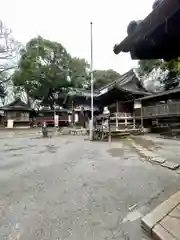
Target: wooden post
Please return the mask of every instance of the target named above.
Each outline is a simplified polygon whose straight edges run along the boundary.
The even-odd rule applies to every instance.
[[[75,113],[74,108],[74,101],[72,101],[72,126],[74,126],[74,122],[75,118],[74,113]]]
[[[116,111],[116,130],[118,130],[118,115]]]
[[[127,128],[127,113],[125,113],[125,128]]]
[[[100,137],[102,140],[104,133],[103,125],[104,123],[104,118],[103,117],[101,124],[101,128]]]
[[[136,127],[136,124],[135,113],[133,113],[133,129],[137,128]]]
[[[118,100],[116,103],[116,130],[118,130],[118,124],[119,126],[118,121],[118,115],[119,109]]]
[[[111,134],[110,118],[110,117],[109,115],[108,119],[109,133],[108,139],[111,144],[112,139]]]
[[[141,128],[143,131],[143,110],[142,101],[141,104]]]

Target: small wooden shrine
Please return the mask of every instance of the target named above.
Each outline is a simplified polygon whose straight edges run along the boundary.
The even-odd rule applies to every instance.
[[[114,49],[114,53],[118,54],[121,52],[130,52],[132,59],[160,59],[169,60],[180,56],[180,44],[179,46],[180,38],[180,28],[179,24],[180,20],[180,0],[161,0],[159,4],[154,4],[154,8],[152,12],[142,21],[138,22],[133,21],[131,28],[134,31],[129,32],[129,35],[119,44],[115,45]]]
[[[30,127],[33,119],[34,114],[34,110],[25,103],[19,98],[17,98],[12,102],[0,108],[0,111],[3,111],[4,119],[4,125],[7,127]]]

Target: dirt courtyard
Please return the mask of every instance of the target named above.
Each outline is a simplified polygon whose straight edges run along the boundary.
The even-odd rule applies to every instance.
[[[85,140],[85,136],[62,136],[43,139],[38,131],[22,130],[13,132],[7,131],[0,132],[0,214],[0,239],[15,240],[77,240],[81,239],[94,240],[112,239],[125,240],[129,239],[135,240],[148,239],[140,227],[140,218],[173,193],[179,190],[180,176],[177,171],[171,170],[150,162],[132,145],[132,141],[152,152],[176,162],[180,161],[179,157],[180,151],[180,142],[161,139],[151,135],[129,139],[129,138],[110,143],[106,142],[92,142]]]

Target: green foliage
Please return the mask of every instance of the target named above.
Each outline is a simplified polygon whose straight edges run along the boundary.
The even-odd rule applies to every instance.
[[[166,62],[162,60],[140,60],[139,62],[139,66],[138,70],[141,76],[148,74],[154,69],[158,69],[159,68],[165,71],[168,70],[168,73],[167,78],[165,78],[163,82],[165,90],[173,89],[179,85],[179,81],[178,77],[180,76],[180,58],[176,58],[178,59],[169,60],[171,61]]]
[[[86,60],[84,59],[76,58],[72,58],[72,59],[70,62],[71,78],[73,87],[78,88],[90,89],[90,69],[89,71],[90,66]],[[120,76],[120,74],[115,71],[111,69],[109,70],[98,70],[94,71],[94,88],[97,89],[119,78]]]
[[[76,57],[71,59],[69,65],[71,81],[72,81],[72,86],[76,88],[86,88],[89,84],[89,77],[88,72],[89,66],[88,62],[85,59],[77,58]]]
[[[17,92],[26,91],[28,99],[30,98],[34,100],[40,100],[43,106],[44,105],[53,107],[54,101],[59,105],[62,105],[64,98],[69,90],[73,88],[81,88],[86,89],[90,87],[90,83],[89,66],[88,62],[84,59],[78,58],[72,58],[68,53],[64,47],[59,43],[50,41],[42,38],[43,37],[38,37],[30,40],[27,44],[25,48],[21,50],[21,57],[17,69],[12,76],[12,80]],[[113,70],[101,71],[103,70],[98,70],[94,72],[95,84],[95,88],[98,88],[118,78],[121,75]],[[58,100],[53,96],[58,93]]]
[[[6,91],[6,87],[5,86],[8,81],[9,81],[9,77],[7,73],[8,72],[3,71],[1,72],[0,73],[0,97],[3,101],[4,100],[7,94]]]
[[[19,62],[18,69],[14,74],[12,78],[15,86],[20,89],[24,89],[28,96],[29,96],[33,99],[41,100],[45,104],[52,106],[54,101],[54,93],[58,93],[59,96],[63,94],[61,93],[70,86],[70,83],[67,81],[68,69],[71,58],[64,47],[60,44],[56,42],[52,42],[48,40],[39,37],[33,39],[27,43],[26,47],[21,53],[21,58]],[[61,102],[58,103],[61,104]]]
[[[6,94],[4,86],[1,84],[0,85],[0,98],[3,99],[5,98]]]
[[[139,66],[138,71],[139,69],[139,74],[142,75],[149,74],[153,69],[157,69],[162,66],[163,61],[161,60],[140,60],[138,63]]]
[[[115,71],[111,69],[109,70],[96,70],[94,73],[94,88],[97,89],[117,79],[120,77],[120,74]]]
[[[164,82],[165,86],[165,90],[173,89],[174,88],[178,86],[179,86],[179,78],[178,78],[180,75],[180,58],[176,58],[178,59],[174,59],[167,62],[164,62],[163,66],[162,66],[163,68],[168,70],[169,72],[168,77]]]

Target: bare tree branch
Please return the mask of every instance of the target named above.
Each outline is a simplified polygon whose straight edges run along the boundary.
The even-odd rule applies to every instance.
[[[1,70],[0,71],[0,75],[5,72],[11,70],[15,68],[14,66],[10,67],[9,67],[5,69]],[[0,67],[0,69],[1,69],[1,68]]]
[[[5,79],[6,80],[1,80],[0,84],[3,84],[9,82],[11,80],[11,76]]]
[[[20,52],[21,46],[19,42],[18,42],[13,38],[12,31],[5,26],[2,20],[0,20],[0,98],[4,98],[4,97],[8,98],[9,87],[8,87],[11,82],[11,78],[12,70],[16,68],[17,68],[18,58]]]

